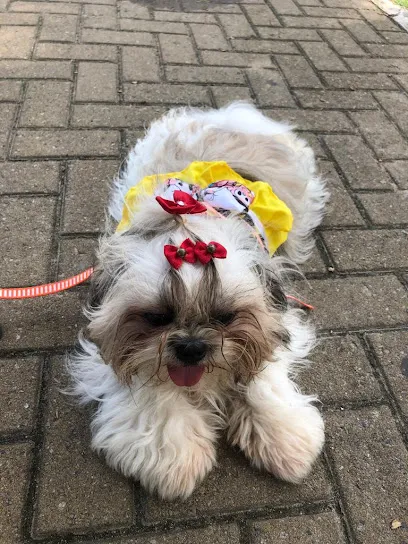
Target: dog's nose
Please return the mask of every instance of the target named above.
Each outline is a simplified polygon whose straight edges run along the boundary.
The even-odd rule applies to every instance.
[[[190,365],[198,364],[205,356],[208,350],[206,343],[202,340],[197,338],[193,338],[189,337],[191,338],[186,338],[177,340],[174,345],[175,352],[178,359],[185,364]]]

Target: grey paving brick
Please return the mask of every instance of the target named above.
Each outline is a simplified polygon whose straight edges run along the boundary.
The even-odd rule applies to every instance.
[[[352,335],[342,337],[322,338],[310,357],[312,362],[305,370],[300,371],[297,380],[302,391],[307,394],[317,395],[323,404],[335,402],[337,405],[342,403],[370,401],[382,398],[381,390],[358,338]]]
[[[31,463],[31,455],[32,445],[29,443],[18,444],[5,446],[5,445],[0,446],[0,491],[2,498],[2,507],[0,510],[0,524],[2,528],[0,540],[3,544],[19,544],[22,540],[22,513],[26,494],[28,487],[28,475]]]
[[[2,409],[0,412],[0,432],[24,431],[30,432],[34,426],[37,407],[41,365],[40,359],[36,357],[26,357],[28,358],[10,359],[0,359],[0,393],[2,400]]]
[[[153,536],[139,536],[135,538],[124,538],[117,542],[117,544],[212,544],[216,543],[225,544],[239,544],[240,540],[240,534],[238,525],[231,523],[223,525],[213,525],[204,528],[189,530],[179,530],[172,532],[166,531],[164,534],[155,532]],[[109,544],[105,541],[101,541],[95,544]]]
[[[408,134],[408,98],[402,91],[378,91],[374,93],[374,95],[383,107],[390,115],[395,122],[399,125],[404,132]]]
[[[56,162],[48,161],[41,161],[29,162],[25,161],[23,162],[3,162],[0,171],[0,194],[9,193],[33,193],[37,192],[46,193],[57,192],[59,187],[59,166]]]
[[[277,54],[297,54],[300,52],[297,48],[293,43],[285,41],[281,41],[248,39],[235,39],[233,42],[234,49],[237,51],[241,51],[258,53]]]
[[[320,88],[322,87],[322,83],[308,62],[303,56],[283,55],[276,55],[276,60],[290,86],[295,88],[299,87]]]
[[[408,267],[408,235],[405,231],[388,230],[350,230],[327,232],[323,232],[322,235],[328,246],[337,267],[340,271],[359,270],[380,270],[384,268],[399,268]]]
[[[150,14],[147,6],[139,5],[127,0],[123,0],[119,2],[120,16],[124,18],[149,19],[150,19]]]
[[[307,17],[303,16],[299,17],[285,16],[282,18],[284,25],[288,27],[311,28],[341,28],[340,22],[334,18],[327,18]]]
[[[195,40],[198,48],[203,49],[208,49],[225,51],[230,49],[230,48],[221,30],[218,26],[214,25],[206,24],[191,24],[190,26]]]
[[[381,32],[381,34],[385,39],[388,43],[404,44],[408,44],[408,34],[405,32],[396,32],[385,31]]]
[[[70,109],[71,82],[55,81],[29,81],[27,88],[26,95],[20,117],[19,126],[24,127],[65,127],[68,125],[69,107]]]
[[[372,151],[366,145],[360,136],[346,135],[326,135],[324,139],[329,148],[347,179],[353,189],[382,189],[393,188],[393,184],[389,176],[384,168],[376,159]]]
[[[78,21],[78,17],[74,15],[66,15],[50,14],[46,13],[43,17],[43,23],[41,28],[40,41],[74,42],[76,37],[76,32]]]
[[[295,93],[299,100],[302,107],[307,108],[336,109],[345,109],[349,110],[358,109],[378,109],[378,105],[370,93],[362,91],[328,90],[322,90],[314,91],[304,90],[302,91],[296,91]]]
[[[91,266],[95,265],[95,254],[97,247],[97,238],[80,238],[67,239],[63,238],[60,242],[59,247],[59,254],[58,273],[59,279],[63,279],[79,273]]]
[[[356,10],[348,8],[321,7],[320,7],[311,6],[313,7],[305,7],[304,10],[308,16],[323,17],[347,18],[354,19],[361,19],[361,15]]]
[[[117,173],[119,165],[117,161],[94,160],[92,161],[74,161],[69,165],[68,176],[68,183],[66,191],[64,216],[63,225],[63,232],[75,232],[79,233],[88,232],[97,232],[101,230],[105,223],[105,210],[107,203],[110,184]]]
[[[319,35],[316,30],[307,28],[281,28],[259,27],[258,32],[261,37],[267,39],[284,40],[323,41]]]
[[[187,11],[196,12],[226,13],[241,13],[240,6],[233,2],[222,4],[218,3],[214,5],[211,0],[181,0],[181,7]],[[163,0],[158,0],[162,3]]]
[[[278,14],[283,15],[301,15],[301,12],[294,2],[291,0],[271,0],[270,2],[273,7]]]
[[[117,27],[117,14],[115,6],[103,5],[88,5],[90,4],[84,6],[83,21],[84,28],[102,28],[115,30]]]
[[[247,87],[229,86],[223,86],[221,87],[212,87],[211,89],[214,96],[217,107],[221,107],[228,104],[233,101],[238,100],[252,101],[251,93]]]
[[[126,46],[122,48],[123,69],[123,76],[125,80],[145,81],[156,82],[160,81],[159,70],[159,63],[156,50],[151,48],[135,47]]]
[[[38,78],[67,79],[71,79],[72,75],[72,64],[68,61],[53,61],[7,60],[0,60],[0,72],[3,78],[8,78],[27,79]]]
[[[163,114],[166,110],[160,106],[143,106],[121,105],[84,104],[74,106],[72,117],[72,125],[75,127],[86,127],[113,128],[136,127],[141,128]]]
[[[368,11],[363,13],[364,18],[368,20],[372,26],[374,26],[377,30],[392,31],[401,31],[401,27],[397,24],[390,18],[384,13],[380,11],[376,11],[372,10],[373,11]]]
[[[148,103],[171,104],[189,104],[193,105],[202,104],[206,104],[210,105],[210,100],[206,86],[190,85],[164,84],[134,83],[124,84],[124,98],[125,102],[139,102]],[[221,90],[225,90],[224,85]]]
[[[23,12],[41,12],[50,13],[73,14],[78,14],[79,10],[79,5],[67,2],[66,3],[58,2],[30,2],[18,1],[12,3],[10,7],[10,11]]]
[[[118,98],[117,89],[117,67],[114,63],[88,62],[78,62],[78,73],[75,97],[75,101],[94,102],[102,101],[105,102],[116,102]]]
[[[265,110],[265,113],[270,117],[289,122],[299,130],[322,132],[355,132],[355,130],[343,112],[308,110],[276,109],[274,110]]]
[[[271,106],[275,107],[279,106],[284,107],[296,107],[296,103],[290,93],[283,78],[279,72],[270,70],[250,69],[247,72],[251,85],[254,91],[260,106]]]
[[[368,44],[367,47],[373,57],[399,58],[400,57],[408,57],[408,45],[404,45],[374,44]]]
[[[24,286],[46,281],[49,270],[55,199],[50,197],[23,198],[15,197],[5,197],[0,200],[0,206],[2,222],[2,246],[4,254],[0,271],[0,285],[9,286]]]
[[[394,82],[385,74],[370,74],[366,73],[362,74],[350,73],[342,73],[324,72],[324,71],[319,75],[323,76],[330,87],[346,89],[395,89],[397,88]],[[402,75],[397,77],[403,77]]]
[[[282,519],[276,519],[254,522],[252,528],[253,540],[254,544],[273,544],[286,541],[291,542],[302,542],[302,544],[314,544],[323,540],[327,544],[346,544],[340,520],[336,513],[332,512],[314,515],[305,515]]]
[[[35,35],[35,28],[27,26],[2,26],[0,29],[0,58],[12,58],[29,59],[34,45]]]
[[[330,485],[326,479],[321,464],[317,463],[311,475],[301,485],[296,487],[281,482],[250,467],[249,463],[242,454],[222,444],[219,450],[219,466],[213,469],[200,487],[198,487],[188,502],[181,501],[167,502],[161,501],[152,496],[147,499],[146,510],[146,519],[148,523],[172,519],[188,519],[217,512],[235,512],[268,505],[287,505],[294,502],[311,500],[326,499],[332,496]]]
[[[320,142],[317,135],[314,134],[302,133],[302,138],[308,142],[308,143],[312,148],[317,157],[322,158],[327,158],[327,155]]]
[[[385,167],[391,175],[397,184],[401,189],[408,189],[408,161],[393,161],[385,164]]]
[[[270,68],[274,67],[270,54],[244,53],[230,52],[203,51],[201,54],[204,64],[226,66],[249,67],[257,68],[270,67]]]
[[[176,82],[209,83],[224,83],[241,84],[245,82],[243,75],[239,69],[231,67],[216,67],[206,66],[192,67],[181,66],[183,67],[168,66],[166,69],[167,80]]]
[[[269,26],[281,26],[279,21],[277,18],[269,8],[269,7],[263,4],[255,4],[251,5],[245,5],[245,11],[248,17],[252,24],[256,25]]]
[[[371,58],[347,58],[347,63],[353,71],[360,72],[383,72],[391,74],[406,73],[408,72],[408,59],[395,58],[391,59]]]
[[[81,60],[91,60],[116,61],[116,48],[110,45],[71,44],[47,43],[39,43],[36,48],[36,58],[41,59],[66,59],[70,60],[74,59]]]
[[[303,49],[317,70],[346,71],[346,67],[339,57],[330,49],[328,45],[317,42],[300,42]]]
[[[189,23],[216,24],[217,22],[213,14],[205,13],[191,13],[168,11],[155,11],[154,16],[155,20],[162,21],[173,21]]]
[[[121,31],[122,30],[141,32],[155,32],[175,34],[187,34],[187,26],[183,23],[166,22],[158,21],[142,20],[128,19],[121,19],[120,24]]]
[[[17,131],[12,150],[12,156],[25,158],[36,157],[64,157],[87,156],[107,156],[118,155],[119,149],[119,132],[110,130],[101,131],[95,130],[88,130],[84,131],[78,130],[47,130],[43,129],[34,131],[24,129]]]
[[[408,331],[389,331],[391,332],[377,333],[368,335],[369,340],[373,347],[376,355],[386,376],[392,391],[395,396],[404,415],[408,418],[408,385],[406,365],[403,361],[406,361],[408,354]]]
[[[365,194],[360,195],[359,197],[374,224],[380,224],[382,225],[408,223],[408,191],[397,191],[393,193]]]
[[[155,44],[152,36],[149,32],[132,32],[111,30],[87,28],[82,31],[82,41],[90,43],[111,44],[136,45],[142,45],[151,46]]]
[[[339,55],[344,56],[366,56],[367,54],[348,33],[344,30],[325,30],[321,30],[321,31],[326,40],[327,40]]]
[[[379,43],[383,42],[382,37],[376,32],[363,20],[350,19],[348,20],[342,20],[342,26],[343,24],[359,42],[368,43]]]
[[[219,19],[228,37],[232,38],[243,37],[250,37],[256,35],[244,15],[234,14],[220,14]]]
[[[378,157],[385,159],[391,159],[408,158],[408,146],[407,142],[401,135],[396,128],[387,118],[382,111],[368,111],[366,112],[351,112],[350,115],[356,123],[368,142],[374,149]]]
[[[391,275],[377,276],[334,278],[319,280],[309,280],[310,288],[304,288],[304,297],[316,308],[315,317],[318,327],[325,330],[336,329],[363,329],[378,328],[395,325],[405,322],[406,318],[406,308],[408,301],[408,294],[395,276]]]
[[[397,75],[393,76],[406,91],[408,91],[408,74],[404,75]]]
[[[405,519],[407,514],[406,491],[404,483],[407,477],[408,456],[389,410],[386,406],[379,408],[368,408],[356,411],[347,411],[328,414],[326,418],[330,453],[334,459],[341,486],[345,497],[345,503],[350,515],[352,526],[360,542],[401,544],[401,532],[390,530],[390,524],[393,519]]]
[[[0,25],[29,25],[36,26],[39,19],[39,15],[31,13],[18,13],[8,12],[6,13],[0,13]]]
[[[14,104],[0,103],[0,158],[5,158],[7,150],[7,144],[9,136],[13,123],[14,118],[16,113],[16,105]]]
[[[109,468],[89,447],[90,438],[88,417],[84,411],[74,405],[73,400],[58,390],[66,386],[68,382],[62,377],[64,373],[60,362],[53,359],[51,381],[52,385],[46,419],[46,430],[43,464],[40,476],[38,495],[35,509],[33,533],[36,537],[53,532],[75,531],[82,528],[114,528],[126,526],[131,523],[133,516],[133,501],[130,483]]]
[[[163,59],[165,63],[195,64],[198,64],[198,59],[189,36],[181,35],[161,34],[159,37],[160,46]]]

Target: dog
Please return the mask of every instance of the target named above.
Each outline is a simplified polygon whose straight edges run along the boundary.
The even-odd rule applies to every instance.
[[[218,110],[174,109],[152,125],[130,153],[125,166],[113,185],[109,209],[111,220],[100,241],[87,314],[90,323],[80,336],[78,351],[71,356],[67,366],[73,379],[73,391],[83,403],[98,402],[92,421],[92,448],[104,456],[108,464],[164,499],[187,498],[216,463],[216,439],[225,430],[229,443],[240,448],[254,466],[288,482],[299,482],[309,473],[324,444],[324,423],[315,403],[316,397],[302,394],[293,381],[297,368],[304,363],[315,341],[314,331],[304,311],[291,304],[287,297],[292,270],[308,258],[314,246],[313,231],[321,221],[328,194],[316,171],[313,151],[288,125],[268,118],[250,104],[237,102]]]

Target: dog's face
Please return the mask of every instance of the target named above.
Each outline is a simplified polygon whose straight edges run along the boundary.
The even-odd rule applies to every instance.
[[[262,368],[262,363],[271,356],[276,346],[283,341],[284,333],[281,323],[281,309],[285,301],[279,282],[265,265],[270,262],[269,258],[257,244],[247,226],[239,219],[188,218],[188,234],[183,225],[154,208],[154,216],[147,216],[148,209],[137,214],[131,229],[122,235],[116,234],[101,241],[99,262],[94,283],[94,294],[98,299],[89,313],[91,320],[89,326],[91,337],[100,347],[105,362],[111,364],[121,382],[130,384],[136,374],[143,383],[172,381],[175,385],[204,387],[208,381],[246,382]],[[196,236],[205,241],[216,240],[227,248],[228,254],[225,260],[212,260],[206,265],[184,263],[178,271],[172,268],[164,257],[163,246],[168,243],[179,245],[188,236]]]

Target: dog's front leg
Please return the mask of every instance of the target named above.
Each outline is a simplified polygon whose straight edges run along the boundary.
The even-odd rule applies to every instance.
[[[216,437],[211,423],[214,416],[206,410],[193,406],[184,393],[162,384],[156,387],[144,387],[131,393],[124,387],[115,399],[105,397],[93,422],[93,448],[105,455],[109,464],[129,477],[137,479],[151,492],[157,492],[160,497],[165,499],[186,498],[193,492],[195,485],[203,479],[215,463],[215,455],[214,442]]]
[[[324,424],[318,409],[311,404],[313,398],[301,394],[288,376],[287,365],[283,362],[267,363],[266,368],[252,380],[250,384],[232,395],[228,437],[231,443],[239,446],[256,467],[267,471],[284,480],[296,483],[308,474],[324,443]]]

